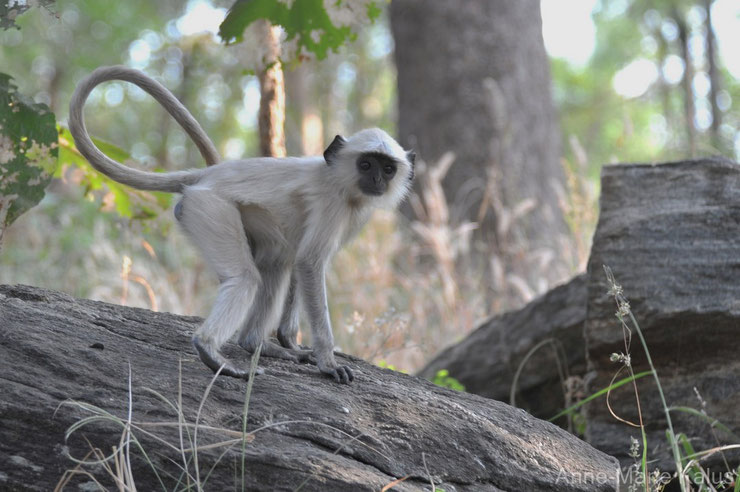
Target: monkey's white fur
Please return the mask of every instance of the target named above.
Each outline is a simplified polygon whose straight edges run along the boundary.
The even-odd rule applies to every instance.
[[[330,163],[323,157],[254,158],[223,162],[212,167],[167,173],[151,173],[128,168],[102,154],[91,141],[85,128],[82,111],[86,99],[94,87],[104,81],[117,79],[132,82],[148,92],[170,112],[195,142],[208,165],[220,161],[216,149],[196,121],[168,90],[141,72],[125,67],[102,67],[79,83],[71,100],[69,125],[78,149],[96,169],[115,180],[139,189],[180,192],[183,196],[175,211],[181,225],[221,280],[217,297],[211,312],[193,338],[202,361],[215,370],[223,365],[222,374],[246,378],[246,371],[234,366],[219,353],[219,348],[234,335],[238,335],[238,342],[251,352],[264,341],[263,354],[294,360],[308,360],[308,353],[299,349],[296,343],[299,310],[296,292],[300,292],[311,330],[314,346],[312,356],[320,370],[344,383],[354,379],[350,369],[336,364],[333,353],[334,344],[326,299],[325,274],[328,263],[335,252],[359,231],[375,208],[395,208],[407,193],[413,174],[413,160],[396,141],[380,129],[363,130],[333,146]],[[389,179],[387,190],[380,196],[365,195],[358,186],[357,160],[364,153],[382,154],[397,165],[396,175]],[[282,347],[265,340],[276,329]]]

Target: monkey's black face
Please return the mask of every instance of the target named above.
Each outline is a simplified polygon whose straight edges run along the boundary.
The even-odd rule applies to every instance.
[[[356,163],[359,175],[358,187],[364,194],[374,196],[382,196],[387,190],[390,182],[397,172],[397,163],[386,155],[378,153],[364,153],[358,158]]]

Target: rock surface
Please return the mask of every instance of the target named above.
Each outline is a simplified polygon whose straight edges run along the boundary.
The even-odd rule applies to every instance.
[[[248,413],[248,431],[254,432],[244,447],[246,490],[295,490],[305,481],[302,490],[338,491],[379,489],[399,478],[405,478],[391,490],[428,490],[431,481],[446,491],[615,491],[616,461],[559,428],[499,402],[434,386],[429,382],[341,356],[356,369],[357,380],[350,386],[337,385],[312,366],[262,358],[265,374],[255,377]],[[193,424],[211,376],[193,354],[189,338],[199,319],[75,299],[63,294],[25,286],[0,286],[0,490],[51,490],[65,471],[75,466],[66,453],[81,459],[94,445],[107,454],[120,442],[121,425],[96,423],[79,430],[65,443],[64,431],[91,412],[77,406],[61,403],[70,400],[94,405],[125,421],[129,410],[129,369],[131,374],[133,431],[144,447],[168,491],[196,479],[191,453],[181,454],[177,422],[178,388],[182,388],[183,421]],[[208,474],[206,490],[228,490],[241,487],[241,430],[246,381],[220,377],[214,383],[200,414],[198,436],[199,447],[235,439],[231,448],[216,446],[197,452],[200,481]],[[151,468],[132,443],[132,472],[139,490],[162,490]],[[67,490],[91,488],[93,476],[112,489],[113,483],[99,468],[84,467],[92,476],[74,475]],[[236,360],[245,356],[238,347],[228,347],[227,354]],[[186,449],[194,428],[186,426],[182,432]],[[151,432],[173,445],[174,449],[144,434]],[[187,460],[190,477],[183,477],[180,467]],[[145,423],[171,424],[157,427]]]
[[[549,336],[563,342],[571,374],[581,374],[587,359],[586,396],[607,387],[621,365],[610,361],[611,353],[625,353],[623,334],[616,316],[615,300],[607,295],[608,287],[603,265],[610,266],[642,328],[669,405],[691,407],[721,421],[732,433],[713,428],[701,418],[677,411],[671,412],[676,433],[686,433],[696,451],[740,442],[740,353],[737,346],[740,339],[740,164],[721,159],[706,159],[657,165],[616,165],[603,168],[599,222],[595,233],[587,274],[551,291],[520,310],[491,318],[462,342],[441,352],[421,373],[430,378],[440,369],[447,369],[473,393],[508,401],[512,377],[525,353]],[[519,384],[522,394],[516,402],[542,418],[554,415],[553,406],[563,404],[551,350],[541,350],[527,365]],[[586,405],[586,439],[597,448],[620,459],[623,466],[629,465],[630,436],[639,437],[639,430],[619,422],[610,414],[603,397]],[[669,471],[675,468],[665,435],[667,423],[654,381],[648,377],[637,381],[643,417],[647,429],[651,467]],[[637,422],[635,398],[630,385],[614,391],[609,401],[618,416]],[[649,369],[639,338],[633,333],[630,352],[635,373]],[[726,472],[722,454],[716,454],[701,462],[711,469]],[[740,462],[739,452],[725,452],[724,456],[734,470]],[[698,400],[695,387],[705,403]]]
[[[563,392],[556,357],[556,346],[560,361],[571,375],[583,375],[585,371],[585,349],[583,330],[586,313],[586,275],[580,275],[563,285],[557,287],[519,310],[492,317],[486,321],[461,342],[442,351],[419,374],[431,380],[440,369],[447,369],[450,375],[462,383],[469,392],[498,400],[508,401],[514,377],[526,355],[537,345],[548,340],[555,340],[555,345],[547,343],[533,353],[524,366],[518,379],[516,404],[536,417],[550,418],[564,408]]]
[[[607,386],[619,366],[608,359],[612,352],[625,352],[622,331],[615,317],[615,301],[606,295],[608,287],[602,265],[609,265],[629,301],[635,317],[643,330],[669,405],[702,408],[693,389],[698,390],[706,403],[705,412],[740,434],[740,353],[737,348],[740,337],[740,165],[720,158],[657,165],[618,165],[604,167],[602,174],[600,214],[588,267],[588,307],[585,333],[589,366],[596,376],[590,383],[591,392]],[[639,431],[617,422],[602,402],[588,405],[587,439],[598,448],[627,462],[631,435],[639,438]],[[649,377],[637,382],[652,455],[661,469],[673,468],[665,437],[666,423],[657,390]],[[672,416],[676,432],[687,433],[695,450],[714,448],[716,442],[708,425],[695,417],[675,412]],[[636,421],[635,400],[630,388],[625,386],[613,394],[610,401],[617,415]],[[649,368],[638,337],[633,335],[631,353],[635,373]],[[721,443],[738,443],[734,439],[715,429]],[[721,461],[719,453],[709,460]],[[735,467],[740,461],[735,453]]]

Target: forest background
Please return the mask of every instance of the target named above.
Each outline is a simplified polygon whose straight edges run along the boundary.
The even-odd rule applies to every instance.
[[[463,199],[443,185],[446,166],[467,166],[452,154],[421,163],[415,196],[405,214],[379,213],[357,240],[337,256],[329,277],[330,305],[339,350],[413,372],[444,346],[460,339],[487,315],[518,307],[585,268],[597,214],[598,178],[602,165],[620,162],[656,162],[717,153],[736,160],[740,157],[740,57],[733,53],[740,42],[740,7],[734,1],[542,0],[542,25],[559,135],[558,156],[564,179],[554,193],[567,227],[547,244],[530,244],[522,232],[535,207],[529,200],[505,204],[490,198],[497,246],[479,232],[482,226],[465,218]],[[97,66],[122,63],[143,70],[161,80],[191,110],[227,160],[259,155],[258,118],[260,82],[251,67],[259,39],[227,46],[216,34],[232,1],[146,1],[108,2],[62,0],[25,12],[14,21],[20,27],[0,31],[0,70],[12,76],[21,92],[49,106],[64,127],[69,99],[75,83]],[[24,283],[63,291],[75,296],[190,315],[206,315],[218,283],[174,224],[170,201],[144,194],[129,194],[101,185],[71,152],[61,153],[59,171],[40,204],[19,218],[4,234],[0,258],[0,283]],[[357,38],[322,60],[311,59],[284,65],[286,101],[285,144],[289,155],[320,153],[333,136],[376,125],[398,135],[399,108],[391,8],[382,1],[378,18],[357,28]],[[196,150],[170,118],[145,93],[125,83],[110,83],[95,91],[88,102],[87,121],[92,134],[127,151],[134,160],[149,168],[180,169],[202,164]],[[451,43],[458,32],[437,32],[438,43]],[[534,11],[531,22],[539,27],[539,12]]]

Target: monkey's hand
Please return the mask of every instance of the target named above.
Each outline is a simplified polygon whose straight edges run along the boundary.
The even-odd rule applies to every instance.
[[[347,366],[337,364],[334,358],[333,352],[330,352],[322,354],[315,353],[316,363],[320,371],[334,378],[335,381],[342,384],[348,384],[355,379],[352,370]]]

